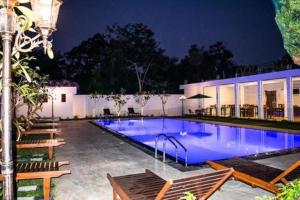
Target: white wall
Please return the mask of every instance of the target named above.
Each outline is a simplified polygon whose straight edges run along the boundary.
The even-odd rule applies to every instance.
[[[212,98],[206,98],[202,100],[204,104],[203,107],[204,108],[209,107],[213,105],[216,105],[216,87],[204,87],[203,92],[204,95],[211,97]]]
[[[108,108],[115,114],[112,101],[108,102],[104,96],[100,98],[93,98],[89,95],[76,95],[77,91],[75,87],[54,87],[56,88],[48,87],[49,94],[53,94],[54,98],[53,105],[54,103],[54,116],[64,118],[72,118],[76,116],[79,118],[91,117],[91,116],[95,117],[103,114],[103,109]],[[174,94],[176,95],[170,95],[166,104],[165,107],[166,114],[169,116],[177,116],[181,115],[182,107],[181,101],[179,99],[180,95]],[[144,109],[144,114],[147,115],[159,116],[163,115],[161,99],[158,95],[155,95],[150,98]],[[127,115],[128,111],[128,107],[133,107],[136,112],[140,112],[140,106],[136,102],[133,95],[127,95],[126,97],[128,98],[127,102],[124,106],[121,111],[121,115]],[[50,98],[49,98],[48,102],[44,103],[41,111],[37,112],[43,117],[51,117],[52,113],[52,102]],[[26,115],[27,111],[27,106],[25,105],[18,109],[18,115]],[[61,94],[66,94],[66,103],[61,102]]]
[[[76,95],[73,107],[74,111],[74,116],[81,118],[88,116],[98,116],[103,114],[103,108],[109,108],[112,113],[117,114],[114,110],[113,103],[112,101],[108,102],[104,97],[106,96],[92,99],[90,95]],[[159,116],[163,115],[162,104],[159,95],[155,95],[150,98],[144,109],[144,114],[147,115]],[[178,98],[182,95],[172,95],[168,97],[168,101],[165,106],[166,114],[169,116],[176,116],[181,115],[181,102]],[[141,112],[140,107],[136,102],[133,95],[126,95],[127,103],[123,107],[121,111],[121,115],[127,115],[128,111],[128,107],[133,107],[136,112]],[[81,105],[85,104],[85,106]]]
[[[49,94],[48,98],[48,102],[44,103],[41,110],[37,113],[43,117],[51,117],[52,115],[52,100],[50,96],[50,95],[53,96],[54,112],[54,116],[57,117],[65,118],[69,118],[73,117],[73,99],[74,95],[78,92],[76,87],[47,87],[48,92]],[[27,107],[25,103],[24,105],[17,110],[17,115],[26,115],[27,111]],[[66,102],[61,102],[61,96],[62,94],[66,94]]]
[[[221,86],[220,89],[220,103],[221,107],[223,105],[231,105],[235,104],[235,95],[234,86]]]
[[[254,105],[258,105],[257,89],[257,85],[250,85],[246,86],[242,86],[240,87],[244,87],[244,96],[241,96],[241,99],[243,99],[243,101],[241,101],[241,105],[245,104]]]

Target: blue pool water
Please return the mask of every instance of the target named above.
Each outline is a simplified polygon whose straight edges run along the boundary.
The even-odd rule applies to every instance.
[[[120,120],[96,120],[97,124],[120,134],[128,137],[151,148],[155,148],[155,140],[158,135],[163,133],[169,136],[173,136],[185,146],[188,152],[188,164],[199,164],[204,162],[207,160],[215,160],[228,159],[237,156],[246,156],[295,148],[300,148],[300,135],[296,135],[279,132],[262,130],[228,126],[184,120],[158,118],[160,119]],[[166,148],[166,152],[170,157],[175,157],[175,153],[174,146],[167,142]],[[185,158],[184,150],[179,148],[178,156],[180,161],[184,162]],[[158,149],[162,152],[163,144],[162,146],[163,137],[161,137],[158,143]]]

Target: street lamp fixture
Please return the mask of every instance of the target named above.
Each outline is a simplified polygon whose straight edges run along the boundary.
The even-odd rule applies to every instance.
[[[47,49],[48,45],[48,38],[52,33],[52,32],[56,31],[56,25],[59,13],[60,7],[63,1],[59,0],[31,0],[31,4],[32,10],[34,14],[36,28],[37,30],[41,35],[43,39],[43,43],[44,49]]]
[[[184,103],[183,103],[187,98],[187,97],[183,95],[179,97],[180,102],[181,100],[182,106],[182,117],[184,114]]]
[[[29,52],[43,44],[45,52],[52,48],[52,42],[47,40],[56,29],[56,25],[60,7],[63,1],[59,0],[23,0],[19,2],[19,0],[0,0],[3,7],[0,10],[0,33],[2,41],[3,51],[2,83],[2,102],[1,106],[2,132],[1,130],[2,135],[1,139],[2,149],[1,172],[4,177],[3,182],[3,199],[7,200],[11,200],[15,199],[14,194],[13,164],[12,147],[12,112],[11,89],[11,57],[19,52]],[[28,5],[27,3],[31,4],[32,13],[25,13],[20,10],[22,14],[18,15],[15,11],[18,7],[20,3],[26,3],[23,5]],[[30,29],[32,24],[34,24],[34,29]],[[14,45],[12,48],[12,41],[14,38]],[[35,35],[31,33],[27,34],[29,32],[35,32]]]

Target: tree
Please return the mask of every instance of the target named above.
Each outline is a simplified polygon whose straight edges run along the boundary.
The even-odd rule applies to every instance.
[[[125,95],[125,90],[121,89],[119,93],[113,93],[113,92],[109,95],[108,95],[104,98],[108,101],[112,101],[113,102],[113,106],[115,111],[117,114],[117,116],[120,116],[121,112],[122,109],[129,99],[130,98]]]
[[[41,74],[49,76],[49,80],[57,80],[66,79],[65,66],[64,60],[63,57],[60,52],[58,52],[54,51],[54,55],[55,55],[53,59],[49,59],[47,55],[46,56],[44,52],[42,49],[38,49],[33,52],[32,51],[32,56],[40,59],[34,59],[30,60],[29,65],[38,67],[42,70],[40,72]]]
[[[78,81],[78,83],[81,87],[79,92],[86,93],[95,92],[93,91],[101,92],[97,90],[97,85],[92,86],[91,81],[95,80],[90,78],[95,76],[93,75],[98,75],[98,71],[105,63],[104,58],[105,60],[105,55],[107,44],[103,35],[101,34],[97,34],[87,40],[82,42],[79,46],[75,47],[64,55],[64,58],[66,66],[63,72],[64,75],[67,80]],[[102,83],[102,75],[98,78],[98,82]]]
[[[232,61],[233,55],[231,51],[227,49],[223,43],[221,42],[217,42],[214,44],[209,46],[209,50],[208,51],[210,59],[210,64],[213,68],[214,66],[214,74],[217,76],[213,78],[222,78],[233,77],[235,74],[235,69]]]
[[[99,105],[98,105],[102,97],[102,95],[98,94],[100,93],[95,92],[91,94],[90,93],[90,98],[92,102],[93,106],[91,107],[93,108],[92,113],[93,117],[97,116],[97,110],[99,107]]]
[[[163,54],[163,50],[158,47],[158,44],[154,37],[154,32],[147,27],[143,24],[129,24],[122,27],[116,25],[108,27],[108,31],[107,38],[111,41],[117,41],[122,44],[124,56],[128,68],[136,74],[136,78],[138,83],[138,91],[141,93],[144,89],[147,79],[146,79],[149,71],[156,61],[157,57]]]
[[[300,65],[300,25],[299,21],[300,5],[300,1],[298,0],[273,0],[276,10],[276,22],[282,34],[282,35],[284,42],[284,46],[287,51],[291,56],[292,57],[295,64]]]
[[[141,110],[141,114],[143,117],[144,113],[144,109],[146,105],[150,99],[152,95],[152,94],[153,93],[144,91],[142,92],[138,92],[134,97],[137,104],[139,104]]]
[[[165,92],[167,91],[163,91],[163,92],[159,94],[160,99],[162,104],[163,115],[166,116],[165,107],[166,103],[167,104],[169,96],[171,95]]]
[[[45,98],[47,95],[47,91],[45,86],[48,80],[48,76],[43,76],[39,75],[39,68],[33,68],[29,67],[29,62],[35,58],[26,56],[22,57],[20,55],[12,57],[12,85],[11,83],[12,89],[12,99],[14,107],[13,108],[13,124],[15,125],[16,129],[20,128],[19,124],[19,120],[16,115],[17,109],[22,106],[27,105],[27,116],[22,118],[25,122],[25,126],[28,127],[30,126],[30,121],[35,113],[41,108]],[[20,135],[16,138],[20,139]]]
[[[211,45],[207,48],[203,47],[198,47],[198,45],[191,45],[190,49],[188,50],[188,54],[184,57],[174,71],[175,75],[174,75],[180,82],[176,85],[182,84],[187,81],[188,82],[196,82],[210,80],[218,78],[222,78],[233,77],[235,76],[236,68],[232,61],[233,55],[230,50],[228,50],[222,42],[218,42]]]

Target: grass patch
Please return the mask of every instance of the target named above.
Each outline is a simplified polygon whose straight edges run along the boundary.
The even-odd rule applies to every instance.
[[[254,119],[244,119],[240,118],[222,117],[201,117],[197,119],[203,120],[219,122],[229,123],[245,125],[250,125],[264,127],[275,128],[291,130],[300,130],[300,123],[298,122],[290,122],[285,120],[279,121],[264,120]]]
[[[43,182],[42,178],[37,180],[22,180],[17,182],[17,187],[26,186],[34,186],[34,185],[38,186],[37,190],[33,191],[18,191],[17,193],[17,197],[39,197],[37,198],[43,197]],[[17,159],[27,159],[34,158],[33,155],[36,154],[43,154],[43,160],[46,161],[50,161],[48,158],[48,149],[46,148],[34,148],[32,149],[17,149],[16,152]],[[30,140],[45,139],[49,139],[49,136],[45,135],[29,135],[21,138],[24,140]],[[2,185],[1,183],[0,194],[0,199],[2,199],[2,194],[3,196],[2,189]],[[55,186],[52,182],[51,187],[51,192]]]

